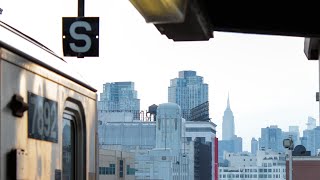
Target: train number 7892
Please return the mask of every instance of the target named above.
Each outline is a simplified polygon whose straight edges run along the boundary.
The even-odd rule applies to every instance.
[[[28,92],[28,103],[29,107],[28,114],[28,137],[31,138],[48,141],[57,143],[58,141],[58,136],[57,113],[57,102],[37,95],[30,92]]]

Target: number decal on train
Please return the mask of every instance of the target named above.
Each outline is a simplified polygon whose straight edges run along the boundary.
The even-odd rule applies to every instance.
[[[58,141],[58,136],[57,113],[57,102],[37,95],[30,92],[28,92],[28,103],[29,107],[28,114],[28,137],[31,138],[48,141],[57,143]]]

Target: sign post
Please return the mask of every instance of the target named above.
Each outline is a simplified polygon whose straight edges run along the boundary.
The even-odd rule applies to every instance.
[[[84,0],[78,0],[78,17],[84,17],[84,4],[85,4]]]

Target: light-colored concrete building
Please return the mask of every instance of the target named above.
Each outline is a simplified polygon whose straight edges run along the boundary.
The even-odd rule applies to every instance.
[[[202,157],[206,157],[204,159],[206,159],[210,161],[211,171],[210,170],[211,178],[212,179],[213,179],[215,175],[216,172],[214,170],[215,163],[217,163],[219,159],[215,159],[215,143],[214,143],[216,135],[216,124],[210,121],[185,121],[185,129],[184,138],[186,142],[184,145],[183,149],[185,149],[188,151],[192,151],[193,153],[193,154],[189,153],[190,159],[191,161],[192,159],[192,164],[189,165],[193,167],[193,171],[199,172],[195,174],[192,171],[193,177],[202,177],[205,171],[202,171],[205,169],[208,164],[204,163],[201,161],[197,163],[195,164],[194,164],[195,159],[197,161],[194,156],[198,157],[200,154],[201,158],[199,159],[203,159]],[[200,138],[201,143],[204,144],[208,145],[210,148],[210,154],[205,154],[203,151],[198,153],[194,154],[194,149],[195,148],[194,144],[197,138]],[[199,148],[198,150],[195,151],[199,151]],[[205,177],[208,178],[208,176]]]
[[[269,179],[278,180],[286,180],[285,154],[272,151],[269,149],[267,150],[259,150],[256,156],[249,153],[227,153],[225,154],[228,165],[225,167],[219,167],[219,180],[271,180]]]
[[[249,167],[256,166],[257,164],[257,159],[256,155],[254,155],[248,152],[235,153],[231,153],[225,152],[224,155],[224,159],[227,160],[227,166],[230,167]]]
[[[139,121],[137,122],[109,122],[101,124],[98,128],[99,138],[99,145],[105,149],[111,145],[121,145],[123,149],[128,151],[137,149],[151,149],[155,148],[156,130],[156,122],[147,122]]]
[[[115,150],[113,150],[99,149],[99,180],[135,180],[135,171],[136,173],[135,165],[134,160],[135,162],[135,154],[130,152]]]
[[[157,121],[152,122],[148,121],[125,121],[123,116],[113,116],[114,120],[106,122],[102,122],[99,126],[99,147],[105,149],[113,149],[119,151],[125,151],[135,153],[135,175],[137,180],[143,179],[154,180],[192,180],[204,176],[214,178],[214,141],[216,130],[216,125],[209,121],[187,121],[181,117],[181,109],[176,103],[165,103],[158,106],[156,115]]]
[[[189,156],[185,154],[183,142],[184,133],[185,131],[184,120],[181,116],[181,110],[178,104],[172,103],[164,103],[160,104],[157,110],[156,133],[156,139],[155,148],[151,150],[136,150],[136,162],[135,166],[138,171],[136,173],[136,179],[139,180],[145,179],[150,180],[190,180],[190,175]]]

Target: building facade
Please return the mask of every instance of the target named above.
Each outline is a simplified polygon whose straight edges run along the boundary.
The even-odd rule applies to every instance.
[[[259,149],[270,149],[276,152],[284,152],[285,150],[283,146],[283,137],[282,130],[275,125],[265,128],[261,128],[261,137],[259,140]]]
[[[256,155],[256,154],[258,150],[258,140],[257,140],[254,138],[252,138],[251,141],[251,153],[255,155]]]
[[[194,168],[194,179],[213,179],[216,172],[214,168],[218,161],[215,155],[215,149],[216,143],[215,145],[216,131],[216,125],[210,121],[185,121],[185,133],[184,138],[188,144],[194,144],[188,148],[193,148],[194,154],[193,158]]]
[[[315,128],[316,128],[316,119],[310,116],[308,118],[307,126],[307,130],[311,130]]]
[[[155,148],[156,130],[156,122],[145,122],[142,121],[138,122],[111,122],[103,123],[98,126],[99,144],[100,148],[107,148],[114,145],[119,145],[123,147],[121,148],[127,150],[142,149],[151,149]]]
[[[181,108],[182,113],[182,117],[188,121],[189,119],[190,121],[190,113],[191,109],[199,105],[208,101],[208,84],[204,83],[203,81],[203,77],[199,76],[197,76],[196,71],[180,71],[179,73],[179,77],[170,80],[170,87],[168,87],[168,102],[170,102],[178,104]]]
[[[181,116],[181,109],[177,104],[173,103],[163,103],[158,106],[157,111],[156,131],[155,148],[151,150],[141,150],[136,152],[136,166],[137,170],[136,177],[137,180],[143,179],[154,180],[194,180],[190,178],[190,168],[189,161],[190,154],[187,155],[184,149],[185,147],[183,143],[183,134],[185,133],[184,126],[183,118]]]
[[[308,151],[311,151],[311,155],[313,156],[317,155],[317,150],[320,149],[320,126],[317,126],[316,128],[309,130],[308,129],[303,131],[303,135],[302,144]]]
[[[135,157],[134,153],[132,153],[125,151],[111,150],[103,149],[99,149],[99,180],[135,180],[135,171],[136,173],[135,164]]]
[[[292,175],[292,179],[297,180],[319,180],[320,178],[320,170],[319,172],[320,166],[320,157],[318,156],[308,156],[310,157],[302,156],[295,156],[293,157],[292,168],[294,169]],[[286,172],[287,176],[286,180],[289,180],[289,163],[287,160],[286,166],[287,168]]]
[[[248,153],[226,153],[225,158],[227,162],[227,166],[219,167],[219,180],[271,180],[269,179],[278,180],[286,180],[286,174],[285,157],[284,153],[279,153],[269,150],[262,150],[264,151],[259,150],[256,155]]]
[[[134,88],[134,82],[112,82],[114,83],[109,83],[103,84],[103,91],[100,95],[100,99],[98,102],[98,107],[97,105],[98,113],[98,118],[103,121],[108,120],[105,116],[107,116],[109,112],[110,113],[128,113],[132,114],[133,121],[134,120],[139,120],[140,106],[140,100],[137,96],[137,92]]]

